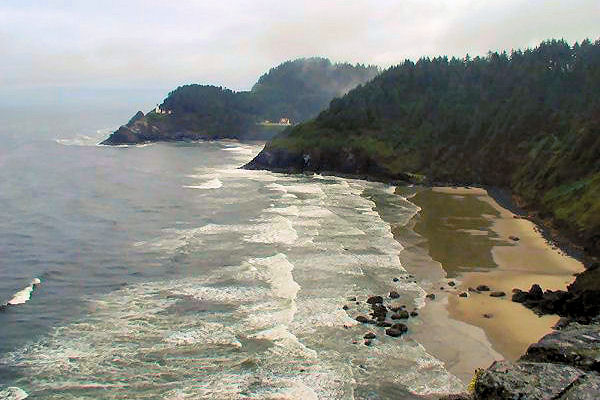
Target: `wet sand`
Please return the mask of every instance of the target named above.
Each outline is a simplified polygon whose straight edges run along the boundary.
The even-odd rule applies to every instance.
[[[414,337],[431,353],[445,362],[448,369],[467,383],[476,368],[486,368],[493,360],[504,359],[515,360],[523,354],[529,345],[551,331],[559,317],[553,316],[539,317],[530,310],[510,300],[513,288],[528,289],[534,282],[546,289],[563,289],[574,280],[573,274],[584,270],[583,264],[550,246],[529,220],[513,218],[513,213],[501,207],[483,188],[436,188],[419,190],[410,201],[423,208],[410,227],[417,233],[410,236],[408,228],[395,233],[408,251],[402,252],[401,259],[406,268],[421,281],[430,282],[428,290],[437,296],[421,310],[421,324],[415,327]],[[502,298],[489,297],[489,292],[475,293],[469,292],[469,297],[461,298],[457,294],[482,284],[488,285],[492,291],[504,291],[507,295]],[[517,236],[519,241],[512,241],[508,236]],[[449,281],[457,282],[455,287],[448,286]]]

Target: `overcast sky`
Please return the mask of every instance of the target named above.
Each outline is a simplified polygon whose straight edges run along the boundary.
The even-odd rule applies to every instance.
[[[171,88],[183,83],[211,83],[239,90],[248,89],[263,72],[285,60],[315,55],[328,57],[333,60],[375,64],[385,67],[425,55],[479,55],[489,51],[533,46],[546,38],[564,38],[570,42],[600,38],[600,0],[539,1],[529,0],[400,0],[396,1],[334,0],[289,2],[281,0],[236,1],[166,0],[70,0],[0,0],[0,87],[16,90],[60,87],[79,88]]]

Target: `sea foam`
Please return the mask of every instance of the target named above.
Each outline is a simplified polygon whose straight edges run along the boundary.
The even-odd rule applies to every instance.
[[[21,400],[25,399],[29,397],[28,393],[21,389],[22,388],[14,387],[6,387],[8,388],[3,388],[5,389],[0,388],[0,400]]]
[[[222,181],[217,178],[215,178],[198,185],[184,185],[183,188],[198,189],[204,189],[202,190],[211,189],[217,189],[222,187],[223,185]]]

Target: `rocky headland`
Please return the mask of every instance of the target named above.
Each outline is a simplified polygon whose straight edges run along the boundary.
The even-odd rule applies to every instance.
[[[189,141],[227,138],[231,139],[262,140],[271,138],[294,124],[305,121],[316,116],[333,98],[344,94],[354,87],[371,79],[379,73],[378,67],[340,63],[331,63],[328,59],[315,57],[288,61],[274,68],[259,78],[250,91],[236,92],[225,88],[208,85],[184,85],[173,91],[153,110],[145,114],[139,110],[127,124],[122,126],[100,144],[109,145],[133,144],[160,141]]]

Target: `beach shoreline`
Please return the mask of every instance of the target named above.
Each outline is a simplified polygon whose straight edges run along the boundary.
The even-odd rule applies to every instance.
[[[563,289],[576,278],[574,274],[584,271],[583,264],[551,244],[534,223],[519,216],[483,188],[439,186],[418,190],[410,200],[423,210],[414,217],[411,223],[416,235],[413,239],[400,238],[407,249],[400,257],[409,272],[430,284],[428,291],[437,297],[421,310],[422,325],[416,327],[413,336],[430,352],[443,361],[451,372],[467,383],[477,368],[487,368],[493,361],[504,359],[513,361],[519,358],[529,346],[551,331],[559,318],[553,315],[539,316],[522,305],[511,301],[512,288],[528,290],[534,282],[548,289]],[[491,291],[468,291],[481,285],[489,286]],[[505,292],[503,297],[491,297],[491,292]],[[460,293],[466,293],[466,297],[460,297]]]

